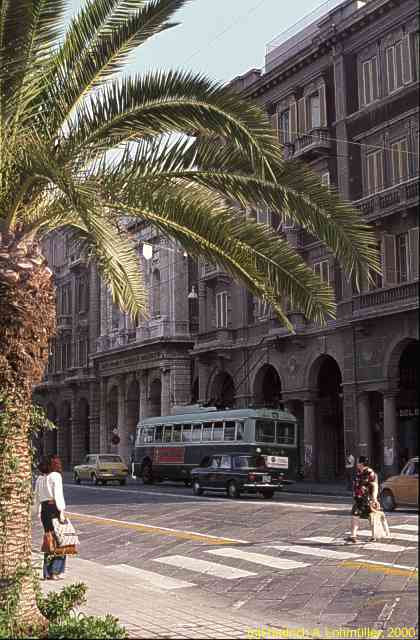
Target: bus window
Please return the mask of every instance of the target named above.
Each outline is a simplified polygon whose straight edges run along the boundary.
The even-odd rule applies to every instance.
[[[244,438],[244,423],[240,422],[237,422],[236,424],[237,428],[236,437],[237,440],[243,440]]]
[[[149,443],[153,442],[154,438],[154,427],[147,427],[143,429],[144,437],[144,443]]]
[[[202,440],[205,441],[209,441],[211,440],[212,428],[212,423],[204,423],[203,426],[203,431]]]
[[[201,441],[201,437],[202,425],[200,424],[193,424],[192,427],[193,427],[192,432],[192,441],[197,442],[197,441]]]
[[[181,440],[181,433],[182,425],[175,425],[173,426],[172,441],[176,442],[180,442]]]
[[[262,442],[275,443],[275,422],[270,420],[256,420],[256,427],[255,442]]]
[[[293,423],[287,423],[277,422],[277,436],[276,441],[280,444],[294,444],[295,440],[294,434],[295,432],[295,427]]]
[[[182,441],[186,442],[190,442],[192,438],[192,436],[191,432],[192,426],[189,424],[184,424],[182,430]]]
[[[172,426],[165,426],[164,429],[164,436],[163,441],[166,442],[171,442],[172,436]]]
[[[161,425],[157,425],[155,428],[155,442],[162,442],[163,440],[163,426]]]
[[[213,426],[213,441],[219,441],[223,440],[223,423],[221,422],[215,422]]]
[[[224,440],[227,441],[234,441],[235,439],[235,422],[233,421],[227,421],[226,423],[225,421],[224,436]]]

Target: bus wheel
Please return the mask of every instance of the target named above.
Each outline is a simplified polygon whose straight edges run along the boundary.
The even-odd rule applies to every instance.
[[[147,463],[143,468],[142,473],[142,477],[144,485],[145,484],[152,484],[153,482],[153,474],[152,467],[150,463]]]
[[[194,479],[192,483],[192,486],[194,495],[199,496],[203,494],[203,490],[198,479]]]
[[[227,493],[228,497],[232,499],[236,499],[240,497],[240,492],[238,488],[236,483],[234,481],[230,481],[227,487]]]

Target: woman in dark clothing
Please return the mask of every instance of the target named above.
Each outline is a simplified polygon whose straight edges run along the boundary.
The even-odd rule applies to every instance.
[[[38,468],[41,474],[36,481],[34,496],[38,511],[45,533],[54,531],[52,520],[56,518],[63,522],[65,505],[63,493],[62,479],[61,475],[62,471],[61,461],[57,456],[53,456],[50,460],[41,462]],[[65,569],[66,556],[57,556],[44,553],[43,575],[44,579],[61,579]]]
[[[368,465],[368,461],[366,457],[360,456],[356,467],[357,471],[353,486],[353,504],[351,514],[352,516],[350,541],[356,544],[360,519],[370,520],[370,516],[372,509],[378,507],[378,483],[376,474]],[[372,534],[371,542],[375,540],[371,526]]]

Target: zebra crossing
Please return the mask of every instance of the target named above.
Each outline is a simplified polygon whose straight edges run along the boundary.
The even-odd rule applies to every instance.
[[[259,545],[257,550],[242,546],[213,548],[204,550],[205,558],[185,555],[170,555],[153,558],[152,562],[173,570],[183,572],[181,575],[189,574],[187,580],[172,576],[168,576],[162,573],[140,569],[124,564],[107,566],[109,568],[131,577],[133,584],[140,584],[147,589],[158,592],[195,587],[194,576],[201,575],[229,581],[254,578],[259,575],[258,571],[270,569],[277,572],[285,572],[298,571],[309,567],[317,560],[341,561],[345,567],[358,562],[368,563],[373,566],[410,570],[415,573],[417,568],[393,563],[371,560],[366,557],[366,552],[379,551],[392,554],[412,550],[415,546],[406,546],[398,542],[417,542],[418,525],[403,525],[391,525],[391,537],[381,542],[361,542],[350,547],[342,539],[329,536],[315,536],[303,537],[295,544],[284,544],[270,543]],[[363,537],[371,536],[370,531],[363,530],[358,533]],[[227,563],[238,560],[242,566],[233,566]]]

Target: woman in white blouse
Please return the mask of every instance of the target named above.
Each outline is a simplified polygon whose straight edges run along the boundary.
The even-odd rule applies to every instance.
[[[62,465],[59,456],[53,456],[47,461],[41,462],[38,468],[41,474],[37,479],[34,492],[34,499],[38,514],[40,517],[45,533],[53,531],[52,519],[57,518],[63,521],[65,517],[64,511],[66,506],[63,493],[62,472]],[[56,580],[61,579],[65,569],[66,556],[56,556],[45,553],[44,556],[43,575],[44,579],[51,579]]]

